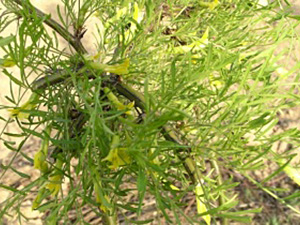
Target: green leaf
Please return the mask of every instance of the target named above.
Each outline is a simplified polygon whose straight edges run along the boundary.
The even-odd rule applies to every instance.
[[[16,78],[15,77],[15,76],[10,73],[5,69],[4,68],[3,72],[5,75],[9,77],[11,81],[12,81],[16,84],[21,87],[26,88],[22,81],[21,81]]]
[[[15,188],[8,186],[5,185],[0,183],[0,188],[3,188],[13,192],[16,193],[20,194],[25,196],[26,194],[26,193]]]
[[[249,223],[247,224],[251,223],[252,220],[251,217],[247,216],[238,216],[226,213],[222,214],[217,214],[217,216],[226,218],[237,221],[245,223]]]
[[[300,191],[298,191],[288,196],[283,198],[285,200],[290,200],[300,197]]]
[[[267,177],[261,181],[261,184],[265,183],[274,177],[282,171],[285,171],[287,174],[286,170],[286,168],[288,172],[288,169],[287,169],[291,160],[292,160],[292,158],[290,159],[285,163],[284,164],[282,160],[280,161],[279,159],[278,164],[280,165],[280,169],[279,167],[275,172],[272,173]],[[287,175],[289,176],[288,173]]]
[[[5,135],[13,137],[23,137],[27,135],[24,133],[12,133],[4,132]]]
[[[140,169],[138,175],[137,182],[137,186],[139,194],[139,212],[141,212],[143,200],[144,200],[144,196],[146,191],[147,183],[146,175],[144,170]]]
[[[50,209],[53,209],[57,204],[56,202],[52,200],[53,201],[49,200],[51,201],[48,200],[48,201],[37,208],[38,211],[43,212]],[[50,195],[48,192],[47,195]]]
[[[252,209],[239,211],[235,212],[227,212],[223,214],[230,215],[240,215],[252,213],[260,213],[262,210],[262,208],[255,208],[257,209]]]
[[[154,219],[147,219],[149,220],[139,221],[130,220],[128,221],[132,224],[147,224],[151,223]]]
[[[3,142],[5,146],[9,149],[13,151],[18,151],[18,149],[13,147],[12,145],[11,147],[11,144],[9,142],[5,141]]]
[[[9,169],[10,169],[20,176],[20,177],[29,179],[30,177],[30,176],[26,174],[19,171],[13,167],[11,166],[7,166],[0,164],[0,166],[1,168],[6,170]]]
[[[222,205],[218,207],[214,208],[200,214],[199,215],[199,216],[203,216],[209,214],[213,215],[214,214],[218,213],[220,211],[225,211],[236,206],[238,203],[239,202],[234,199],[238,196],[236,195],[234,196]]]
[[[288,18],[293,18],[291,19],[299,20],[300,22],[300,15],[287,15]]]
[[[138,175],[137,183],[138,191],[141,192],[145,192],[147,184],[147,182],[145,172],[144,170],[140,169]]]
[[[0,47],[7,45],[15,39],[15,36],[13,35],[3,38],[0,38]]]
[[[7,122],[7,120],[1,116],[0,115],[0,120],[5,121],[3,122]]]
[[[259,127],[263,127],[261,126],[268,124],[266,123],[270,122],[270,119],[265,119],[266,117],[270,115],[270,114],[271,113],[267,112],[265,113],[259,117],[249,122],[249,127],[252,129]]]

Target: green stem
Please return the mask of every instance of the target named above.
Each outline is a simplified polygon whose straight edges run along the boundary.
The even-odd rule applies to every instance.
[[[105,215],[102,217],[102,223],[105,225],[118,225],[118,222],[116,222],[117,220],[116,213],[112,214],[114,215],[103,214]]]
[[[217,183],[220,187],[223,183],[223,181],[221,172],[218,164],[216,160],[212,160],[211,162],[212,166],[215,170],[217,175]],[[220,192],[219,202],[220,207],[221,205],[225,204],[226,200],[225,199],[223,191],[221,194]],[[221,224],[224,225],[229,225],[229,220],[226,218],[221,218]]]

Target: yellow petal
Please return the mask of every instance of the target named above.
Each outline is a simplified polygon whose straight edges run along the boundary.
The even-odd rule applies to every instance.
[[[132,115],[132,111],[131,110],[134,106],[135,103],[133,102],[131,102],[127,105],[125,105],[121,102],[119,100],[113,93],[109,88],[105,87],[106,88],[103,88],[104,93],[108,96],[107,97],[111,102],[114,106],[115,107],[120,111],[125,111],[125,114],[130,115]]]
[[[116,149],[111,149],[108,155],[101,161],[108,161],[112,163],[113,164],[108,167],[111,169],[116,169],[127,164],[131,162],[131,159],[127,152],[127,149],[125,148],[114,148]]]
[[[134,36],[134,34],[137,29],[136,23],[139,24],[143,18],[143,11],[139,9],[138,3],[135,2],[133,5],[133,8],[132,19],[136,21],[136,22],[137,23],[132,22],[131,21],[131,25],[129,29],[125,31],[124,37],[125,41],[125,43],[129,43],[132,39]],[[123,37],[124,36],[120,35],[120,41],[123,42]]]
[[[295,168],[289,164],[285,166],[283,170],[286,174],[288,176],[297,184],[300,186],[300,170],[299,168]],[[283,166],[285,164],[283,160],[278,160],[278,164],[281,166]]]
[[[99,208],[104,212],[108,212],[109,211],[109,207],[108,209],[103,203],[102,205],[102,201],[100,200],[96,202],[100,203],[100,207]],[[109,197],[106,195],[104,196],[107,201],[109,202]]]
[[[13,109],[8,109],[8,110],[10,113],[10,117],[16,117],[22,120],[24,119],[28,119],[30,115],[30,113],[25,112],[21,112],[21,109],[19,108],[15,108]]]
[[[289,165],[284,168],[284,172],[297,184],[300,186],[300,169],[292,167],[292,166]]]
[[[138,22],[139,16],[139,11],[140,11],[137,3],[135,1],[134,6],[133,19]]]
[[[50,177],[49,182],[46,186],[46,188],[50,191],[52,196],[56,196],[61,188],[62,179],[62,175],[60,174],[56,174],[58,175],[54,175]]]
[[[205,47],[208,43],[209,31],[209,27],[208,27],[201,38],[198,40],[189,45],[185,45],[176,47],[174,49],[174,53],[177,54],[181,54],[189,52],[195,52],[200,50]]]
[[[46,162],[47,154],[48,156],[49,139],[47,135],[43,140],[40,148],[36,153],[34,157],[34,168],[39,169],[42,173],[46,173],[48,170],[48,163]],[[44,132],[49,135],[51,131],[50,125],[49,127],[48,125],[44,131]]]
[[[102,161],[107,161],[111,162],[111,166],[110,164],[109,167],[111,169],[116,169],[131,162],[131,159],[127,152],[127,149],[118,147],[119,145],[120,139],[118,135],[114,135],[112,139],[110,152],[108,154]]]
[[[48,170],[48,165],[46,161],[46,157],[43,152],[44,151],[39,151],[35,154],[34,159],[34,168],[39,169],[42,173],[46,173]]]
[[[204,205],[204,202],[203,192],[202,185],[200,183],[198,183],[195,189],[196,197],[197,206],[197,210],[198,214],[200,214],[208,211],[207,210],[205,203]],[[211,217],[208,213],[208,215],[204,215],[203,218],[207,225],[210,225],[211,221]]]
[[[107,65],[105,69],[106,72],[109,72],[121,75],[124,74],[128,74],[128,70],[129,64],[130,62],[128,57],[127,59],[125,59],[123,63],[119,64],[111,65]]]
[[[11,58],[7,58],[5,59],[0,59],[0,67],[12,67],[16,65],[16,64]]]
[[[170,187],[172,190],[179,191],[181,190],[172,184],[170,184]]]
[[[219,1],[217,0],[212,1],[214,2],[209,2],[199,1],[200,6],[210,8],[208,9],[213,10],[219,3]]]
[[[110,208],[104,205],[100,196],[100,192],[99,188],[100,188],[98,184],[94,182],[94,189],[96,198],[96,202],[100,204],[99,208],[105,213],[106,213],[111,210],[110,209]],[[104,197],[107,202],[110,203],[110,200],[108,196],[106,194]]]
[[[102,51],[100,51],[95,55],[93,56],[93,60],[98,60],[100,57],[102,53]]]
[[[223,86],[224,84],[224,82],[220,80],[220,78],[214,76],[214,74],[210,74],[212,75],[209,75],[209,80],[211,85],[217,88],[219,88]]]
[[[126,6],[122,8],[118,10],[117,9],[117,13],[115,18],[116,20],[119,19],[127,14],[128,10],[128,7]]]
[[[117,109],[121,111],[125,111],[125,114],[130,115],[132,115],[132,110],[130,110],[134,107],[134,103],[136,102],[131,102],[127,105],[123,105],[123,104],[118,106]]]
[[[128,69],[130,62],[129,58],[126,58],[123,63],[119,64],[109,65],[96,62],[89,62],[89,65],[94,69],[103,70],[104,72],[108,72],[120,75],[127,74],[128,74]]]
[[[15,109],[8,109],[9,112],[11,117],[18,117],[20,119],[29,119],[27,118],[31,115],[30,114],[29,112],[23,112],[26,110],[32,110],[38,105],[35,103],[39,98],[39,97],[36,93],[32,93],[29,99],[29,100],[19,107],[13,108]]]
[[[117,11],[116,15],[111,18],[104,24],[105,28],[109,28],[111,24],[113,24],[117,22],[118,22],[118,20],[122,19],[128,12],[128,7],[126,6],[122,8],[117,10]]]
[[[53,175],[50,175],[50,177],[48,181],[49,182],[46,186],[46,188],[50,191],[52,196],[56,196],[61,188],[62,178],[63,180],[63,175],[60,170],[61,170],[63,165],[63,161],[61,161],[58,157],[56,160],[55,167]]]
[[[200,43],[204,44],[208,44],[209,31],[209,27],[208,26],[200,40]]]

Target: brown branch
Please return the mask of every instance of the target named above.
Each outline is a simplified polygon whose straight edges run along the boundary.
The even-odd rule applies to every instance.
[[[80,40],[81,39],[76,38],[71,34],[67,30],[54,20],[50,18],[45,19],[45,23],[62,36],[77,52],[82,54],[87,52]],[[120,95],[122,95],[131,101],[134,101],[136,106],[145,112],[145,103],[143,95],[139,93],[130,87],[120,82],[111,81],[107,83],[115,88]],[[37,90],[46,88],[49,85],[53,85],[62,82],[70,75],[66,74],[63,75],[58,73],[50,76],[49,75],[39,79],[33,83],[32,87],[37,91]],[[194,173],[194,168],[186,162],[186,158],[177,153],[179,149],[180,153],[182,149],[180,148],[174,150],[177,156],[182,162],[190,178],[195,185],[196,181],[196,176]],[[182,145],[180,142],[170,129],[165,126],[161,128],[161,132],[165,139],[178,145]],[[33,6],[31,6],[31,13],[34,10],[39,17],[45,17],[46,14],[41,11]],[[27,3],[21,0],[12,0],[16,3],[21,6]],[[190,152],[190,148],[186,151]],[[91,74],[91,79],[93,76]]]
[[[44,22],[50,27],[63,37],[78,53],[83,53],[81,54],[87,53],[86,49],[85,49],[80,40],[73,35],[66,29],[57,22],[54,20],[50,18],[47,18]],[[31,5],[30,6],[28,9],[32,13],[34,13],[35,12],[37,16],[42,18],[46,16],[46,14],[40,10]],[[27,4],[28,5],[26,1],[18,0],[13,0],[15,3],[23,7]]]
[[[107,76],[108,79],[104,79],[104,83],[111,88],[115,88],[118,93],[126,98],[131,101],[135,101],[135,106],[139,108],[145,114],[146,104],[144,98],[142,94],[133,89],[129,86],[113,78],[116,75]],[[67,71],[61,70],[60,73],[43,77],[33,83],[32,87],[34,87],[33,91],[37,91],[45,88],[49,85],[53,85],[61,82],[65,80],[69,76]],[[187,172],[191,179],[194,184],[196,183],[196,174],[194,174],[194,168],[186,162],[186,157],[179,154],[183,152],[181,146],[174,150],[174,151],[177,156],[182,162]],[[183,146],[182,145],[176,136],[171,129],[167,126],[162,126],[160,131],[163,136],[166,140],[174,143],[177,145]],[[85,71],[86,75],[91,79],[95,78],[94,74],[87,71]],[[191,148],[185,148],[187,153],[191,152]],[[102,77],[105,78],[106,74],[102,74]],[[82,71],[77,73],[81,73],[84,71],[82,68]]]

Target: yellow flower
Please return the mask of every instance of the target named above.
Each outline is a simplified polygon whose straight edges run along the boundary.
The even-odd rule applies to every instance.
[[[199,1],[200,6],[210,8],[208,9],[213,10],[219,3],[219,1],[217,0],[212,1],[214,2],[209,2]]]
[[[135,2],[133,6],[133,10],[132,19],[137,23],[131,22],[130,25],[131,25],[129,29],[125,31],[124,38],[125,36],[125,43],[129,43],[132,39],[134,36],[135,31],[136,33],[137,28],[136,23],[140,24],[139,23],[142,21],[143,17],[143,13],[139,8],[138,4]],[[120,40],[122,43],[123,39],[123,37],[121,34],[120,36]]]
[[[198,40],[194,42],[189,45],[186,45],[175,47],[173,50],[175,54],[183,54],[189,52],[195,52],[200,50],[205,47],[208,43],[209,32],[209,28],[207,28],[202,37]]]
[[[128,7],[126,5],[125,7],[118,9],[117,8],[117,12],[116,15],[109,19],[104,25],[104,26],[106,29],[110,27],[112,23],[113,24],[114,24],[118,22],[118,20],[119,20],[125,17],[128,11]],[[100,18],[101,20],[100,13],[98,10],[95,14],[95,16]]]
[[[39,151],[35,154],[34,159],[34,168],[39,169],[42,173],[46,173],[48,170],[48,165],[46,161],[46,156],[43,151]]]
[[[34,168],[39,169],[42,173],[46,173],[48,170],[48,165],[46,161],[46,158],[48,154],[49,139],[48,136],[44,136],[46,137],[43,139],[41,147],[37,152],[34,157]],[[49,126],[44,130],[47,135],[49,135],[51,131],[51,129]]]
[[[96,198],[96,202],[100,204],[99,208],[105,213],[107,213],[110,209],[110,208],[104,205],[101,198],[100,193],[99,187],[98,183],[94,182],[94,187]],[[108,196],[106,195],[104,195],[105,200],[109,203],[110,203],[110,200]]]
[[[202,186],[199,182],[195,188],[196,200],[197,206],[197,210],[198,214],[201,214],[207,211],[206,205],[204,203],[204,199],[203,194],[204,194]],[[202,217],[206,223],[208,225],[212,224],[211,223],[211,216],[208,214]]]
[[[51,192],[52,196],[56,196],[61,188],[62,178],[63,177],[62,174],[58,174],[56,175],[50,176],[49,182],[46,186],[47,189]]]
[[[88,62],[88,63],[93,69],[102,70],[105,72],[108,72],[120,75],[127,74],[128,74],[128,69],[130,62],[129,58],[126,58],[123,63],[111,65],[104,64],[96,62],[90,61],[92,62]]]
[[[111,148],[109,154],[101,161],[108,161],[112,163],[113,164],[108,167],[111,169],[116,169],[121,166],[123,166],[131,162],[131,159],[129,155],[128,156],[127,148],[125,148],[119,147],[119,142],[120,140],[118,135],[114,135],[112,139]]]
[[[1,68],[6,67],[12,67],[16,65],[16,64],[11,58],[1,59],[0,57],[0,67],[3,67]]]
[[[27,110],[31,110],[35,108],[36,106],[36,104],[25,104],[20,107],[15,108],[13,109],[9,109],[9,110],[11,117],[18,117],[20,119],[29,119],[27,118],[31,115],[30,114],[29,112],[23,112],[21,111]]]
[[[111,169],[116,169],[127,164],[131,162],[131,160],[127,152],[127,149],[125,148],[113,148],[115,149],[111,149],[109,153],[102,161],[108,161],[112,163],[113,164],[108,167]]]
[[[100,209],[101,210],[106,213],[106,211],[107,213],[109,209],[105,206],[103,205],[101,200],[99,196],[97,194],[96,197],[96,202],[101,204],[100,205],[99,207]],[[105,199],[109,202],[109,198],[106,194],[105,197],[104,195]]]
[[[209,81],[212,86],[216,88],[220,88],[220,87],[224,86],[224,82],[220,79],[221,78],[214,75],[215,74],[210,74],[209,77]]]
[[[61,186],[63,175],[60,170],[62,168],[63,164],[63,162],[59,159],[57,158],[55,165],[55,167],[53,175],[50,175],[49,182],[46,186],[47,189],[51,192],[52,196],[56,196],[61,188]]]
[[[119,100],[112,92],[109,88],[105,87],[103,90],[104,92],[107,96],[107,97],[116,108],[120,111],[125,111],[125,114],[130,115],[132,115],[132,111],[131,110],[134,106],[135,103],[133,102],[131,102],[127,105],[125,105],[121,102]]]
[[[284,169],[284,171],[294,182],[300,186],[300,169],[298,168],[293,167],[289,165],[287,165]]]
[[[120,111],[125,111],[125,114],[130,115],[132,115],[132,111],[131,110],[134,106],[135,102],[130,102],[130,103],[126,105],[122,104],[122,103],[117,106],[117,109]]]
[[[36,93],[32,93],[28,101],[19,107],[17,107],[13,109],[9,109],[10,115],[12,117],[18,117],[20,119],[28,119],[29,115],[30,117],[30,112],[23,112],[26,110],[32,110],[37,106],[36,102],[39,98],[39,97]]]
[[[298,168],[292,167],[294,166],[290,165],[290,161],[287,165],[284,165],[288,162],[286,162],[282,159],[278,159],[278,162],[279,166],[284,166],[283,170],[286,174],[288,176],[297,184],[300,186],[300,169]]]

